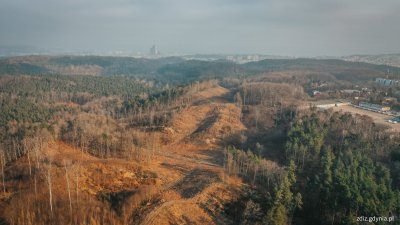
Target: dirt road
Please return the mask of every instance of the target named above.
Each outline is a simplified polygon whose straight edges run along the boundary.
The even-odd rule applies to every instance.
[[[135,224],[217,224],[226,219],[219,211],[225,201],[230,201],[237,193],[235,187],[240,187],[240,180],[236,178],[229,178],[224,175],[223,163],[223,147],[217,144],[218,137],[227,126],[232,131],[244,129],[244,125],[240,121],[240,110],[234,104],[229,102],[225,95],[230,94],[227,89],[217,86],[196,94],[193,104],[175,116],[169,129],[171,133],[171,143],[162,148],[157,160],[150,166],[152,171],[156,172],[161,181],[160,191],[153,199],[152,203],[144,210],[140,211],[139,220],[134,221]],[[223,223],[230,223],[228,220]]]

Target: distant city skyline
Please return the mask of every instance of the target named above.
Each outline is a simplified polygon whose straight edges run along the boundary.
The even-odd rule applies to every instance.
[[[295,0],[221,0],[217,1],[173,0],[169,1],[155,0],[117,0],[113,1],[103,0],[71,0],[67,1],[55,0],[0,0],[0,47],[21,46],[58,53],[83,52],[114,52],[121,51],[129,53],[141,52],[148,53],[151,46],[157,45],[162,53],[197,54],[261,54],[291,56],[340,56],[358,54],[379,54],[400,52],[400,27],[398,23],[400,19],[400,1],[396,0],[332,0],[328,1],[314,0],[301,1]]]

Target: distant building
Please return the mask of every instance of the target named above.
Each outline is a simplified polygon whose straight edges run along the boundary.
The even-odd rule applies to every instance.
[[[363,89],[362,87],[362,91],[365,92],[370,92],[369,88],[364,87]]]
[[[321,96],[322,93],[319,91],[314,90],[312,93],[313,96],[316,97]]]
[[[397,98],[393,97],[384,97],[384,100],[383,98],[382,104],[387,105],[392,104],[397,102]]]
[[[159,54],[159,53],[158,49],[156,45],[153,45],[150,49],[150,55],[153,56],[158,56]]]
[[[378,105],[379,104],[374,104],[366,102],[360,102],[359,105],[361,107],[368,110],[376,111],[380,111],[384,112],[386,111],[390,111],[390,107],[386,106]]]
[[[329,84],[325,81],[318,80],[314,81],[311,81],[311,87],[314,88],[320,88],[325,87]]]
[[[345,94],[360,94],[360,91],[358,90],[352,90],[347,89],[339,91]]]
[[[397,98],[393,97],[384,97],[384,101],[391,102],[397,102]]]
[[[399,86],[400,82],[397,80],[393,80],[381,78],[376,78],[375,82],[380,85],[387,86]]]

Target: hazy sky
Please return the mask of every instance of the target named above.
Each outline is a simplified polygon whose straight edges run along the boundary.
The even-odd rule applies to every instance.
[[[70,51],[105,51],[122,50],[126,52],[147,52],[151,45],[157,44],[161,52],[196,53],[254,53],[301,56],[389,53],[400,52],[400,0],[0,0],[0,45],[26,45],[55,50]]]

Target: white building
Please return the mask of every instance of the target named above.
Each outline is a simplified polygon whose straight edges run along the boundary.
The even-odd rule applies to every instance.
[[[374,104],[366,102],[361,102],[360,101],[359,106],[365,109],[376,111],[389,111],[390,109],[390,107],[378,105],[379,104]]]
[[[150,55],[153,56],[158,56],[159,54],[159,53],[158,49],[156,45],[153,45],[150,49]]]
[[[376,78],[376,81],[374,81],[378,84],[386,86],[398,86],[400,84],[398,80],[393,80],[381,78]]]

